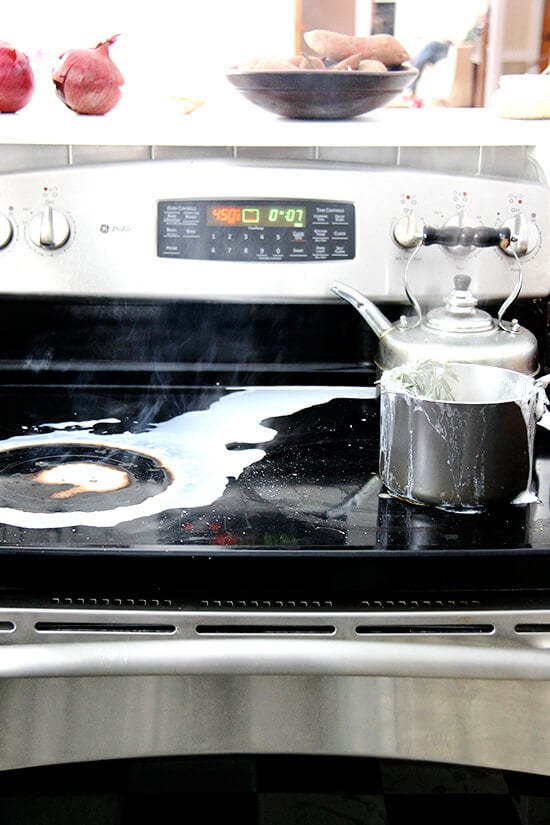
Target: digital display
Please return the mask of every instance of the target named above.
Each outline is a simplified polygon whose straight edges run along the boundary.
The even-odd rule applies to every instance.
[[[176,199],[158,201],[157,247],[159,257],[208,261],[235,261],[263,263],[349,260],[355,258],[355,206],[349,202],[269,195],[243,198],[234,195],[211,198]]]
[[[225,204],[212,204],[207,207],[207,226],[239,226],[286,227],[303,228],[306,224],[306,208],[302,205],[295,205],[290,203],[270,204],[249,204],[245,205]]]

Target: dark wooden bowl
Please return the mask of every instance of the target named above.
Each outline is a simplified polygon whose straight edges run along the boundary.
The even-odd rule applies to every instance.
[[[284,117],[298,119],[340,119],[351,118],[384,106],[402,92],[418,74],[416,68],[403,66],[386,72],[343,71],[339,70],[251,71],[232,69],[226,75],[227,79],[247,100],[268,111]]]

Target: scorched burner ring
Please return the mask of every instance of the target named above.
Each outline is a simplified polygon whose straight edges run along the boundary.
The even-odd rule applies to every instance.
[[[107,510],[139,504],[165,490],[172,482],[171,472],[152,456],[121,448],[110,448],[102,444],[51,443],[42,446],[32,445],[15,448],[0,453],[0,507],[35,513],[53,513],[79,511],[90,512]]]

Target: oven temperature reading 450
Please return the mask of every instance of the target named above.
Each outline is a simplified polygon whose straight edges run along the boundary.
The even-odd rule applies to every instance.
[[[219,225],[246,226],[270,226],[304,228],[306,219],[306,210],[303,206],[285,205],[284,207],[272,205],[249,205],[245,206],[227,205],[213,205],[207,209],[207,223],[212,226]]]

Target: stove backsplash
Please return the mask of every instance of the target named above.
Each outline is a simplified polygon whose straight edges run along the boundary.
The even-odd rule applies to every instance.
[[[44,381],[54,380],[60,374],[95,374],[99,379],[107,373],[148,373],[147,382],[163,383],[171,376],[193,384],[355,384],[372,383],[375,375],[374,357],[378,346],[378,339],[354,309],[347,305],[245,303],[125,300],[83,301],[8,297],[0,301],[0,324],[2,331],[0,371],[29,375]],[[541,298],[518,300],[514,313],[522,325],[532,330],[537,337],[542,372],[550,371],[550,328],[548,302]],[[381,306],[390,320],[396,320],[406,307],[398,304]],[[487,304],[483,307],[495,317],[498,306]]]
[[[486,176],[492,178],[539,182],[546,179],[550,173],[538,161],[537,147],[529,145],[505,146],[478,145],[464,146],[402,146],[396,145],[372,146],[182,146],[146,145],[3,144],[0,148],[0,174],[23,171],[126,162],[186,159],[196,160],[217,158],[236,159],[312,161],[333,161],[365,165],[388,166],[442,173]]]
[[[46,380],[49,374],[61,372],[148,372],[162,382],[169,373],[187,374],[190,381],[212,383],[321,382],[360,381],[374,370],[372,360],[377,339],[357,313],[347,305],[280,305],[203,302],[126,300],[84,301],[23,298],[17,299],[9,297],[0,302],[0,323],[2,330],[0,370],[29,372]]]

